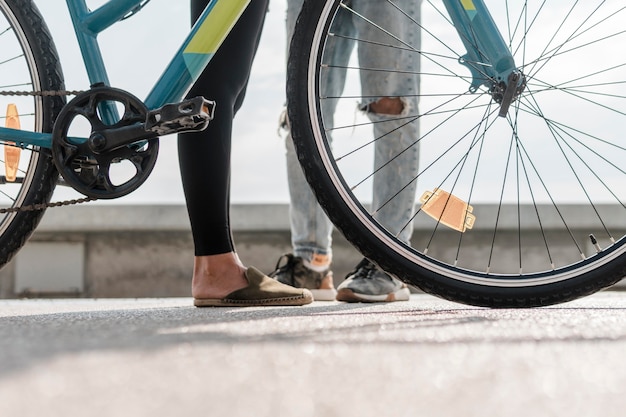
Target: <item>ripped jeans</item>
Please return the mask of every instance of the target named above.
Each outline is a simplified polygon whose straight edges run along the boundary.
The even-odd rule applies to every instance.
[[[392,120],[404,114],[417,114],[420,63],[416,62],[413,54],[404,54],[396,48],[357,48],[360,67],[379,67],[381,62],[389,62],[390,66],[403,69],[403,72],[391,73],[384,77],[375,72],[361,72],[361,96],[369,98],[358,105],[360,111],[364,111],[372,122],[374,138],[383,138],[376,141],[374,156],[374,169],[378,168],[406,149],[401,155],[375,174],[373,182],[373,196],[372,207],[379,207],[389,199],[394,198],[373,216],[391,233],[397,234],[401,240],[408,243],[412,233],[411,221],[414,211],[418,165],[418,147],[413,143],[419,138],[419,119],[407,124],[406,119]],[[288,182],[291,202],[290,207],[291,237],[294,255],[310,261],[315,255],[332,255],[332,224],[318,204],[306,181],[296,156],[291,135],[286,138]],[[421,45],[420,31],[416,29],[416,24],[408,19],[388,15],[389,4],[380,0],[350,0],[349,4],[356,12],[365,16],[376,16],[377,21],[383,28],[393,28],[398,38],[417,48]],[[348,38],[357,36],[366,39],[376,39],[380,34],[380,30],[350,13],[340,11],[333,26],[333,32],[340,32]],[[389,98],[402,97],[402,113],[392,115],[378,114],[372,111],[373,104],[384,97],[372,97],[381,91],[390,92]],[[342,37],[342,41],[329,44],[327,52],[333,54],[332,61],[340,66],[347,64],[356,42]],[[340,96],[343,90],[346,76],[345,71],[335,71],[323,76],[322,83],[328,95]],[[288,40],[292,35],[303,0],[288,0],[286,21]],[[421,0],[395,0],[398,7],[406,12],[415,22],[419,22]],[[326,128],[331,129],[335,105],[324,106]],[[398,196],[393,197],[395,193],[410,183]]]

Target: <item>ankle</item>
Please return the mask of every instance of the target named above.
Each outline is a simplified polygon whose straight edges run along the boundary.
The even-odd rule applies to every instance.
[[[329,289],[334,290],[335,286],[334,287],[333,275],[332,271],[329,271],[321,280],[319,289]]]
[[[196,298],[221,298],[238,289],[245,288],[248,284],[245,276],[246,268],[240,261],[235,253],[228,253],[218,255],[200,256],[194,257],[194,268],[192,282],[192,296]]]
[[[323,272],[329,269],[332,260],[330,254],[325,254],[313,253],[309,260],[307,257],[303,257],[303,265],[308,268],[316,272]]]

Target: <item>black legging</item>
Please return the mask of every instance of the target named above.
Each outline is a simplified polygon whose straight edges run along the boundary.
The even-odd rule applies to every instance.
[[[216,101],[215,117],[205,131],[180,134],[178,141],[179,161],[183,185],[192,231],[196,256],[221,254],[234,251],[234,244],[232,239],[229,220],[231,139],[233,117],[242,105],[253,59],[257,49],[269,0],[252,0],[250,4],[206,69],[190,91],[188,97],[203,96],[208,99]],[[193,23],[199,17],[209,0],[191,0],[191,17]]]

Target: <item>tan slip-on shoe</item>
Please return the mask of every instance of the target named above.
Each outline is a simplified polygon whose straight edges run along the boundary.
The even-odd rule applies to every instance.
[[[265,275],[257,269],[253,267],[249,267],[245,274],[249,284],[247,287],[235,291],[220,299],[206,299],[194,298],[194,306],[199,307],[240,307],[263,306],[299,306],[311,303],[313,300],[313,296],[309,290],[302,288],[295,288],[281,283]]]

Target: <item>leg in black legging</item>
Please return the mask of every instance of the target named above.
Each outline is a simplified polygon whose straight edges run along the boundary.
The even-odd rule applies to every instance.
[[[204,131],[180,134],[178,143],[181,174],[191,224],[196,257],[234,252],[234,246],[231,235],[229,220],[231,139],[233,118],[243,101],[252,63],[258,44],[269,0],[253,0],[244,13],[206,69],[189,93],[188,97],[203,96],[208,99],[216,101],[215,118]],[[198,18],[209,0],[191,0],[191,14],[193,22]]]
[[[184,189],[192,228],[195,250],[192,290],[195,306],[247,306],[302,305],[312,302],[312,294],[306,289],[294,288],[276,281],[253,268],[246,268],[235,253],[229,225],[229,190],[231,138],[233,117],[242,103],[249,76],[253,58],[258,45],[260,34],[269,0],[252,0],[245,12],[190,93],[191,97],[201,95],[216,102],[215,118],[204,132],[180,134],[179,139],[179,156]],[[192,18],[196,19],[208,0],[192,0]]]

